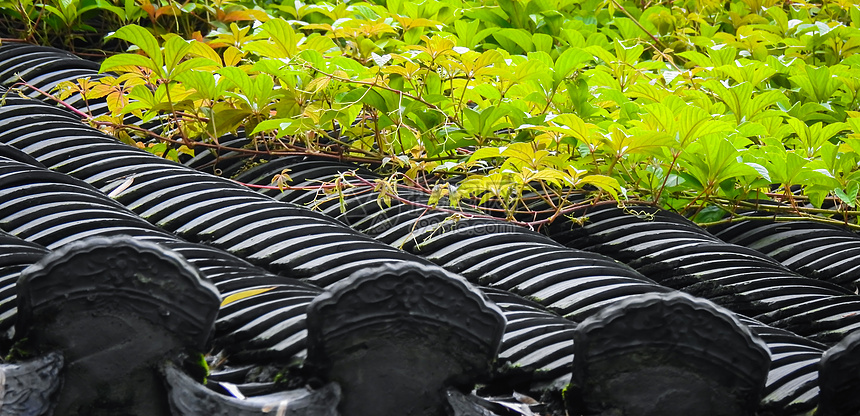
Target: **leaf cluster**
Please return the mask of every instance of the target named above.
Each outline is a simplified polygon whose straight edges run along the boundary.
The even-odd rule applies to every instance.
[[[645,4],[612,0],[382,1],[373,2],[300,2],[274,6],[239,1],[226,9],[225,3],[195,3],[194,13],[216,18],[205,35],[166,32],[155,9],[135,3],[146,15],[141,26],[128,23],[109,36],[133,45],[131,51],[106,58],[101,69],[117,76],[61,86],[66,93],[80,91],[107,100],[117,126],[132,116],[145,121],[159,120],[172,147],[216,146],[227,132],[248,136],[257,152],[328,155],[372,164],[384,171],[400,170],[409,181],[424,181],[433,206],[441,199],[431,182],[458,174],[466,178],[445,188],[447,201],[537,224],[554,219],[579,204],[605,199],[642,201],[686,213],[701,222],[712,222],[751,206],[847,224],[857,218],[860,151],[860,6],[853,1],[779,2],[772,0],[694,0]],[[771,201],[765,206],[748,201]]]

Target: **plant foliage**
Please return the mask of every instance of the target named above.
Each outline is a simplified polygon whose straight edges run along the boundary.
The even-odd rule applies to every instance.
[[[608,0],[457,0],[410,2],[399,0],[262,4],[247,0],[175,2],[56,0],[47,5],[8,0],[0,2],[4,15],[23,22],[25,38],[46,25],[57,33],[84,28],[87,10],[108,10],[118,27],[109,37],[131,45],[129,52],[108,56],[101,69],[116,76],[62,85],[58,97],[82,90],[89,99],[107,99],[113,116],[94,120],[128,141],[169,157],[220,146],[219,139],[228,133],[246,134],[257,154],[315,154],[367,163],[391,175],[384,196],[396,195],[397,181],[427,191],[429,207],[446,201],[457,208],[469,207],[532,225],[549,222],[578,205],[604,200],[645,202],[684,213],[705,224],[751,208],[853,226],[858,222],[860,163],[860,6],[854,1],[692,0],[658,3]],[[150,133],[120,128],[128,117],[162,121],[165,130]],[[449,175],[463,175],[457,183],[441,184]]]

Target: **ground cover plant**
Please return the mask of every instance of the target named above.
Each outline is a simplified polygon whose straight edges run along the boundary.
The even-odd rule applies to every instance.
[[[392,200],[401,186],[421,190],[428,196],[421,204],[477,216],[499,216],[536,228],[567,214],[583,203],[650,204],[683,213],[704,225],[743,218],[749,210],[771,212],[770,220],[805,219],[860,229],[860,55],[860,5],[853,1],[697,0],[668,2],[599,0],[402,1],[269,3],[249,1],[45,0],[6,0],[0,3],[2,36],[81,49],[81,41],[111,30],[97,50],[88,43],[87,56],[103,54],[102,70],[116,76],[67,83],[49,94],[59,101],[75,91],[109,103],[112,114],[87,120],[132,144],[172,159],[220,148],[225,133],[246,135],[252,142],[240,151],[263,160],[279,155],[314,155],[366,164],[384,175],[385,179],[357,180],[348,174],[318,186],[323,199],[355,186],[379,192],[381,205]],[[161,122],[154,132],[128,123],[129,117]],[[271,185],[283,189],[291,185],[286,169]]]

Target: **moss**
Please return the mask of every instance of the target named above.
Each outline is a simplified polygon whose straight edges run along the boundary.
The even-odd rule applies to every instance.
[[[31,358],[36,355],[36,353],[30,344],[29,339],[27,338],[22,338],[14,343],[10,348],[9,351],[3,359],[6,362],[13,362],[20,361]]]

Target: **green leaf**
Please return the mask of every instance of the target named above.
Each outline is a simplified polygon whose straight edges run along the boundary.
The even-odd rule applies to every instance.
[[[629,154],[639,154],[660,157],[663,153],[663,149],[670,148],[676,143],[667,132],[645,131],[634,131],[628,134],[617,128],[613,128],[607,142],[607,147],[613,152],[615,157],[621,158]]]
[[[833,94],[839,87],[839,82],[836,76],[831,74],[828,66],[815,67],[810,65],[806,65],[803,73],[788,78],[799,87],[800,91],[808,97],[814,98],[818,102],[827,102]]]
[[[468,159],[468,164],[476,161],[490,158],[501,157],[502,153],[505,149],[504,147],[496,148],[498,147],[481,147],[483,148],[476,149]]]
[[[857,199],[858,191],[860,191],[860,185],[857,181],[851,180],[847,185],[845,190],[839,188],[835,188],[833,192],[842,202],[849,206],[853,208],[857,206]]]
[[[62,11],[55,7],[50,5],[43,5],[43,8],[59,18],[65,23],[68,24],[72,22],[68,21],[66,16],[63,11]]]
[[[284,20],[278,19],[271,19],[262,25],[261,29],[270,36],[270,39],[276,47],[278,56],[269,56],[275,58],[291,58],[297,54],[299,49],[299,45],[304,41],[304,36],[295,32],[290,24]]]
[[[274,80],[272,76],[268,74],[259,74],[253,79],[254,103],[254,107],[256,110],[260,111],[268,105],[270,101],[277,93]]]
[[[682,165],[701,183],[707,187],[711,188],[727,180],[749,175],[759,177],[759,172],[753,167],[738,161],[738,152],[732,144],[725,138],[710,136],[701,139],[690,145],[682,155]]]
[[[532,35],[532,43],[536,51],[551,52],[553,45],[553,38],[546,34],[540,33],[536,33]]]
[[[575,71],[585,65],[582,65],[591,60],[592,56],[588,53],[578,48],[573,48],[571,47],[564,51],[556,60],[553,70],[553,80],[554,86],[558,86]]]
[[[111,12],[115,14],[119,19],[124,21],[127,17],[124,9],[116,6],[105,0],[96,0],[94,6],[101,10],[106,10]]]
[[[147,68],[157,72],[159,68],[153,60],[145,56],[134,54],[124,53],[111,56],[105,59],[102,63],[99,71],[103,73],[119,68],[124,67],[134,66]]]
[[[757,61],[749,61],[742,65],[738,63],[733,63],[717,67],[718,71],[730,77],[737,83],[747,82],[754,86],[760,85],[777,73],[777,70],[764,63]]]
[[[512,27],[506,16],[498,8],[490,6],[484,6],[470,9],[465,11],[464,15],[477,21],[503,28]]]
[[[109,35],[105,38],[115,38],[124,40],[136,46],[148,56],[151,58],[157,68],[161,69],[164,65],[162,53],[157,40],[150,31],[138,25],[133,24],[122,27],[112,34]]]
[[[229,132],[234,132],[242,125],[246,118],[252,115],[251,110],[241,109],[234,109],[222,102],[216,105],[213,112],[209,113],[209,122],[206,129],[215,137],[220,137]]]
[[[579,181],[580,184],[590,184],[610,194],[616,200],[618,200],[618,194],[621,190],[621,186],[617,179],[603,175],[589,175],[582,177]]]
[[[499,44],[512,53],[524,54],[535,50],[531,35],[526,31],[522,29],[505,28],[499,30],[492,35],[497,41]]]
[[[696,66],[704,68],[714,67],[714,65],[710,58],[703,54],[699,52],[695,51],[685,51],[678,54],[680,56],[696,65]]]
[[[360,102],[365,104],[382,112],[383,113],[387,113],[394,110],[389,105],[385,98],[380,94],[380,92],[373,88],[370,88],[370,90],[365,92],[364,90],[354,90],[361,93]]]
[[[499,75],[503,78],[516,83],[520,83],[531,80],[538,79],[547,74],[548,67],[544,63],[536,59],[530,59],[516,65],[513,71],[506,71]]]
[[[574,114],[561,114],[547,120],[554,125],[529,127],[534,130],[557,132],[567,135],[594,148],[605,140],[600,136],[596,135],[597,126],[593,124],[584,122],[581,118]]]
[[[615,52],[617,59],[627,64],[632,65],[638,62],[641,55],[644,51],[644,46],[639,43],[634,43],[633,46],[627,47],[620,40],[616,40],[614,44]]]
[[[164,62],[166,66],[166,78],[171,80],[175,76],[175,72],[181,60],[184,58],[191,48],[190,44],[179,36],[171,36],[164,44]]]
[[[222,94],[225,88],[225,83],[216,83],[216,79],[213,73],[202,71],[189,71],[180,74],[175,77],[188,87],[193,88],[199,95],[198,99],[214,99]]]
[[[263,121],[256,125],[251,134],[252,135],[265,131],[278,130],[277,137],[282,137],[287,134],[287,129],[294,124],[295,120],[284,118],[280,118],[278,119],[272,119]]]
[[[476,135],[480,135],[482,126],[481,123],[480,112],[471,108],[467,107],[463,109],[463,113],[466,117],[466,123],[467,121],[466,129],[472,133]]]
[[[708,223],[717,221],[722,219],[726,217],[729,213],[720,207],[715,205],[710,205],[703,208],[692,220],[697,223]]]
[[[708,53],[715,66],[731,65],[737,57],[737,49],[733,47],[727,46],[725,44],[721,44],[708,48]]]
[[[178,64],[173,70],[172,74],[170,74],[170,79],[176,79],[182,74],[188,73],[194,69],[198,69],[202,67],[218,67],[219,65],[215,62],[207,58],[198,57],[185,60]],[[204,72],[211,77],[213,73],[208,71],[201,70],[193,72]]]
[[[481,20],[472,20],[468,22],[462,19],[454,21],[455,33],[457,34],[458,38],[457,46],[472,48],[479,46],[481,42],[487,37],[496,32],[500,28],[494,27],[486,28],[482,30],[478,30],[481,24]]]
[[[786,121],[794,131],[797,136],[797,143],[799,148],[810,158],[816,156],[821,148],[834,136],[844,130],[848,130],[849,126],[845,123],[835,123],[822,127],[822,123],[816,123],[810,127],[802,121],[795,118],[788,118]]]

